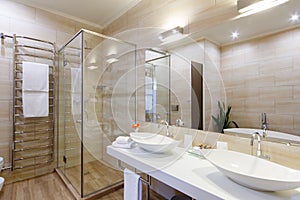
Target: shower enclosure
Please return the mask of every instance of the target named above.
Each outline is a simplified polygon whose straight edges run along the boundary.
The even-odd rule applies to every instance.
[[[116,168],[117,162],[106,153],[106,148],[117,136],[128,134],[131,130],[131,124],[135,123],[136,115],[135,101],[136,71],[136,50],[135,45],[116,39],[86,30],[81,30],[64,46],[59,51],[59,80],[57,134],[57,156],[58,170],[77,192],[80,197],[86,197],[93,194],[103,192],[121,185],[123,180],[123,173]]]

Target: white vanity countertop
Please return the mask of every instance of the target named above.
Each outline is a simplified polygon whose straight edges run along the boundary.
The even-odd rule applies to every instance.
[[[182,148],[177,147],[172,152],[165,154],[154,154],[148,153],[138,147],[137,146],[131,149],[124,149],[108,146],[107,149],[108,154],[129,165],[178,190],[196,199],[210,199],[247,200],[300,200],[300,188],[292,190],[277,192],[260,192],[241,186],[227,178],[205,159],[188,153]]]

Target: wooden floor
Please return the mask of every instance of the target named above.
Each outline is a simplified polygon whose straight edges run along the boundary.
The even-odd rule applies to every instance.
[[[75,199],[69,191],[56,173],[52,173],[47,175],[23,181],[5,185],[0,193],[0,200],[73,200]],[[120,189],[107,195],[98,200],[123,200],[123,189]],[[151,191],[151,200],[165,200],[161,196]]]
[[[55,172],[50,174],[39,177],[6,185],[5,184],[0,193],[0,199],[3,200],[73,200],[73,197],[59,177]]]
[[[111,167],[97,160],[96,160],[84,164],[84,184],[83,186],[85,195],[103,188],[115,183],[123,180],[123,172],[122,172]],[[77,167],[72,167],[65,170],[65,172],[66,176],[78,192],[80,191],[80,185],[81,181],[80,176],[80,170],[81,170],[80,166],[75,166]]]

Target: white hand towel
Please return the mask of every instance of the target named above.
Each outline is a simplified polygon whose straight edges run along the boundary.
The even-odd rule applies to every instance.
[[[29,62],[24,62],[24,60],[22,64],[23,72],[23,80],[22,87],[23,91],[41,91],[48,92],[49,90],[49,66],[46,64],[37,63]]]
[[[140,178],[140,176],[130,170],[126,168],[124,170],[124,200],[142,200],[142,184]]]
[[[44,92],[23,92],[23,113],[25,118],[34,117],[47,117],[49,113],[49,106],[48,108],[49,102],[49,98],[48,93]]]
[[[116,142],[118,141],[114,141],[112,144],[113,147],[119,148],[123,148],[128,149],[132,148],[132,147],[134,143],[133,141],[132,141],[128,143],[121,144]]]
[[[120,144],[125,144],[130,142],[131,140],[132,139],[128,136],[119,136],[116,138],[116,142]]]

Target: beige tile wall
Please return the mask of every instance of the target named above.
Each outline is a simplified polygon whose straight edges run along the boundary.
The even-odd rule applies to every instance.
[[[228,46],[222,47],[221,61],[222,65],[221,71],[226,90],[227,99],[227,103],[232,106],[232,114],[231,118],[238,123],[240,127],[260,128],[260,114],[263,112],[267,113],[267,118],[269,125],[269,129],[293,134],[300,135],[299,123],[300,109],[299,88],[300,82],[299,53],[300,41],[299,43],[300,28],[295,28],[290,30],[285,31],[244,42]]]
[[[15,34],[38,38],[56,43],[58,48],[61,46],[67,41],[78,31],[82,28],[93,30],[99,32],[103,31],[98,28],[88,26],[79,22],[49,13],[45,11],[6,0],[2,0],[0,8],[0,32],[9,35]],[[10,145],[12,134],[12,53],[12,43],[11,39],[7,38],[0,45],[0,129],[1,133],[0,140],[0,156],[4,157],[5,161],[5,166],[10,166]],[[6,179],[6,183],[29,178],[53,171],[55,164],[39,168],[35,168],[24,170],[17,170],[12,173],[8,170],[2,172]]]

